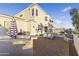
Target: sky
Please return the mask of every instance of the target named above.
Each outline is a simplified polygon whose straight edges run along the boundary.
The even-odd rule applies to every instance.
[[[71,17],[69,13],[69,10],[75,8],[79,8],[79,4],[77,3],[38,3],[39,6],[48,14],[53,18],[54,22],[55,23],[57,27],[63,28],[67,28],[65,29],[70,28],[74,29],[74,26],[73,28]],[[29,6],[30,5],[33,3],[0,3],[0,13],[4,14],[13,15],[17,14],[18,13]]]

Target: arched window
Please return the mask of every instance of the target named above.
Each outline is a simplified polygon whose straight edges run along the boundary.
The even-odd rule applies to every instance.
[[[36,16],[38,16],[38,10],[36,8]]]
[[[32,10],[32,16],[34,16],[34,7]]]

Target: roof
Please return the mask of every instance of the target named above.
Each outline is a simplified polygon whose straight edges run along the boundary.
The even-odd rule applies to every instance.
[[[38,4],[34,3],[33,3],[30,5],[29,6],[18,13],[16,15],[24,11],[29,9],[31,7],[35,5],[36,6],[40,9],[52,19],[53,19],[50,15],[43,10]]]

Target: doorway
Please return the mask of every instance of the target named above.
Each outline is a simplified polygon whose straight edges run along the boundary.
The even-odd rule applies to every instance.
[[[45,31],[46,33],[48,29],[48,27],[47,26],[44,27]]]

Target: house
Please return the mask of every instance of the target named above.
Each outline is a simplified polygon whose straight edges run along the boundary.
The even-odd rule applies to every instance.
[[[53,31],[55,33],[62,33],[63,32],[64,34],[65,30],[62,28],[54,28]]]
[[[0,23],[3,27],[4,27],[9,31],[12,25],[11,26],[11,21],[14,19],[16,22],[16,27],[14,28],[17,28],[17,33],[21,32],[25,33],[29,33],[31,35],[35,35],[44,34],[44,33],[52,31],[53,25],[52,26],[53,22],[53,19],[41,8],[39,8],[41,7],[36,4],[33,4],[31,5],[20,12],[13,16],[10,15],[0,14],[0,20],[1,18]],[[12,29],[12,31],[13,31],[13,30]]]
[[[49,24],[50,25],[52,25],[53,21],[53,19],[41,8],[39,8],[41,7],[36,4],[33,4],[31,5],[25,9],[15,15],[16,17],[24,19],[22,20],[18,20],[20,19],[16,20],[19,33],[21,29],[22,31],[26,32],[30,32],[31,36],[32,35],[40,34],[41,33],[40,28],[41,30],[40,25],[42,27],[43,25],[42,31],[43,29],[42,34],[48,31]],[[38,28],[39,28],[39,29],[38,30]]]

